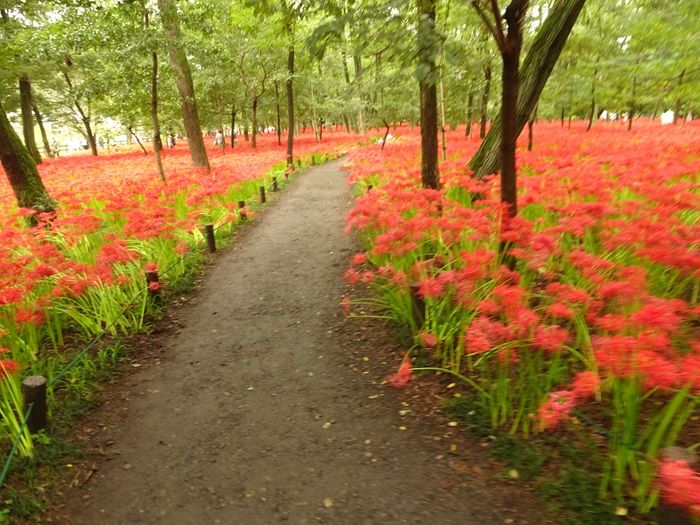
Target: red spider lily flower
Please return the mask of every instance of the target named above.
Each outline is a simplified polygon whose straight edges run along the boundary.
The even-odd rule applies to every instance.
[[[0,359],[0,376],[7,376],[15,373],[19,370],[19,366],[17,362],[11,359]]]
[[[148,262],[144,264],[144,271],[149,272],[157,272],[158,270],[157,264],[154,262]]]
[[[421,332],[419,336],[424,345],[431,348],[436,346],[439,342],[438,337],[433,334],[429,332]]]
[[[390,385],[396,388],[402,388],[408,385],[412,374],[412,367],[410,358],[407,354],[403,360],[397,372],[386,377],[386,379]]]
[[[547,430],[555,428],[560,422],[569,418],[571,410],[575,407],[575,396],[573,392],[566,390],[553,392],[549,395],[549,399],[539,408],[539,417],[541,428]]]
[[[355,254],[354,254],[351,259],[351,264],[354,266],[359,266],[363,265],[367,261],[367,257],[365,253],[364,252],[360,252]]]
[[[658,473],[660,484],[662,500],[671,505],[686,508],[695,516],[700,517],[700,474],[692,469],[685,460],[668,460],[662,462],[659,468]]]
[[[153,281],[148,283],[148,291],[154,293],[158,293],[161,289],[161,283],[158,281]]]

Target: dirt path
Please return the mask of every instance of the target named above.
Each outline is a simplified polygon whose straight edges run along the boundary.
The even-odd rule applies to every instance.
[[[261,218],[242,241],[218,258],[191,304],[178,312],[183,329],[165,338],[165,350],[156,363],[139,369],[124,379],[122,416],[104,422],[96,438],[108,459],[98,463],[96,472],[84,486],[65,490],[66,505],[54,515],[53,522],[76,524],[261,525],[279,523],[306,524],[455,524],[544,523],[537,510],[511,509],[512,493],[473,476],[434,458],[444,452],[444,444],[437,445],[417,421],[406,430],[396,393],[378,384],[381,377],[352,356],[371,352],[372,336],[337,328],[345,323],[338,304],[345,287],[341,277],[352,248],[352,240],[342,234],[344,216],[350,207],[350,195],[337,162],[303,174]],[[96,426],[105,415],[96,410]]]

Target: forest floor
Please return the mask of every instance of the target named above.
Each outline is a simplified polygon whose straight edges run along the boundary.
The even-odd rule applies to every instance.
[[[54,499],[60,503],[41,520],[64,524],[299,524],[549,524],[542,505],[523,486],[500,478],[501,467],[491,462],[481,443],[471,442],[442,415],[439,395],[429,390],[418,396],[383,384],[383,377],[397,368],[401,358],[390,329],[377,319],[345,318],[339,302],[346,289],[342,276],[354,247],[353,239],[343,234],[343,222],[353,200],[338,161],[302,174],[230,247],[218,253],[191,297],[168,311],[156,334],[143,339],[143,349],[133,355],[120,379],[105,389],[101,405],[86,416],[75,433],[89,451],[84,459],[75,462]]]

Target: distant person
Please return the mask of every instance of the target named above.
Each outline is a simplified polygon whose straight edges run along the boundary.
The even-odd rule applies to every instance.
[[[215,141],[214,142],[215,146],[223,147],[224,143],[224,137],[221,131],[217,130],[215,137]]]

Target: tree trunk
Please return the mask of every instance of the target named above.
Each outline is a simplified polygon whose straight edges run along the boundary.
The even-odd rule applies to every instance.
[[[363,135],[366,131],[364,119],[364,105],[362,99],[362,87],[361,83],[362,71],[362,59],[360,54],[354,54],[353,58],[355,74],[355,89],[359,104],[357,123],[359,133]]]
[[[257,110],[258,100],[257,96],[254,95],[252,105],[252,132],[251,139],[252,137],[251,145],[252,149],[257,147]]]
[[[676,125],[679,117],[680,109],[681,104],[680,95],[676,97],[674,107],[674,111],[673,124]],[[684,67],[679,76],[677,88],[680,89],[683,82],[684,76],[686,71]]]
[[[163,147],[162,145],[161,134],[158,111],[158,91],[157,87],[158,69],[158,62],[157,53],[154,49],[151,53],[152,57],[151,86],[151,116],[153,131],[153,146],[155,154],[157,171],[161,181],[165,182],[165,178],[161,155]]]
[[[144,154],[144,155],[148,155],[147,151],[143,145],[139,138],[135,133],[132,126],[127,126],[127,129],[129,132],[134,138]]]
[[[97,147],[95,136],[92,130],[91,125],[91,120],[89,116],[85,115],[82,119],[82,121],[86,131],[86,136],[91,153],[94,156],[98,156]]]
[[[537,106],[536,106],[531,117],[528,121],[528,145],[527,147],[528,151],[532,151],[533,147],[533,130],[534,124],[537,119]]]
[[[210,170],[207,154],[201,130],[191,72],[187,56],[182,41],[178,17],[174,0],[157,0],[168,47],[170,63],[175,73],[176,85],[178,91],[183,119],[188,141],[188,145],[193,165]]]
[[[473,88],[469,94],[468,98],[467,109],[467,126],[465,132],[465,137],[471,137],[472,126],[473,112],[474,93]]]
[[[295,60],[294,35],[292,22],[288,19],[287,26],[287,33],[289,41],[287,64],[287,72],[288,76],[286,81],[287,103],[288,119],[287,154],[286,158],[287,162],[287,167],[290,171],[294,169],[293,149],[295,124],[294,111],[293,78],[295,70]]]
[[[277,123],[276,128],[278,140],[278,145],[281,145],[281,136],[282,132],[281,127],[280,106],[279,97],[279,87],[278,82],[279,81],[275,80],[275,86],[276,108],[276,115]]]
[[[517,104],[517,135],[522,130],[536,104],[576,20],[586,0],[561,0],[553,6],[548,17],[537,34],[521,67],[519,92]],[[502,125],[499,117],[492,122],[492,127],[469,164],[475,176],[480,178],[487,174],[496,172],[501,165],[500,146]]]
[[[45,153],[47,157],[53,157],[53,153],[48,138],[43,122],[43,118],[37,107],[36,103],[32,100],[32,109],[39,128]]]
[[[439,85],[440,99],[440,127],[441,139],[442,159],[445,160],[447,159],[446,132],[445,100],[444,91],[444,84],[442,76],[442,73],[440,73]]]
[[[561,127],[564,127],[566,108],[564,107],[561,108],[560,119],[560,123]]]
[[[19,80],[20,101],[22,126],[25,145],[37,165],[42,162],[41,156],[36,145],[34,131],[34,126],[32,114],[32,97],[31,84],[29,78],[24,74]]]
[[[435,25],[436,9],[437,0],[417,0],[419,16],[417,39],[420,66],[423,72],[419,80],[420,94],[421,144],[421,175],[423,187],[436,189],[440,187],[438,164],[438,121],[435,55],[434,51],[437,40]]]
[[[590,131],[595,118],[596,112],[595,87],[595,81],[597,74],[597,69],[594,73],[594,77],[591,83],[591,103],[590,110],[587,127],[586,132]]]
[[[0,105],[0,160],[16,198],[19,207],[32,209],[38,212],[54,212],[56,205],[45,188],[37,170],[35,163],[30,154],[24,146],[12,127],[3,109]]]
[[[486,130],[488,115],[488,104],[490,96],[491,78],[492,76],[490,60],[484,67],[484,73],[485,83],[484,90],[482,94],[480,125],[480,138],[484,139],[486,135]]]
[[[235,139],[236,135],[235,131],[236,119],[236,111],[235,106],[233,106],[231,112],[231,148],[234,149],[235,147]]]
[[[636,74],[633,78],[632,89],[628,119],[627,131],[631,131],[634,117],[635,110],[636,96],[636,87],[637,79]]]
[[[243,130],[244,132],[244,141],[247,142],[250,140],[248,128],[248,124],[246,123],[244,126]]]

